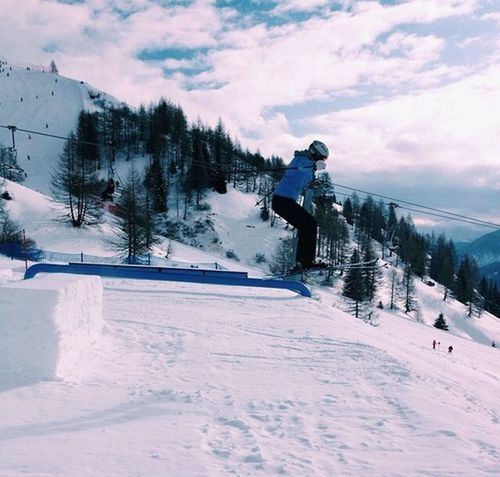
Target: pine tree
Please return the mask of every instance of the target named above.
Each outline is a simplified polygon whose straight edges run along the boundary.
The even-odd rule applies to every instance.
[[[413,274],[410,265],[406,265],[404,269],[403,278],[402,284],[404,292],[404,301],[405,313],[407,314],[413,311],[417,310],[417,306],[415,296],[415,290],[413,278]]]
[[[145,184],[151,195],[151,205],[154,212],[163,213],[167,211],[167,185],[164,168],[163,168],[159,159],[155,159],[152,163],[146,170]]]
[[[213,163],[210,169],[210,176],[211,184],[215,191],[224,195],[227,191],[225,168],[229,159],[229,142],[225,132],[223,124],[221,119],[219,119],[217,126],[213,134],[213,144],[212,148],[213,158]]]
[[[277,248],[272,261],[270,265],[270,272],[276,275],[281,275],[285,274],[294,266],[295,262],[293,255],[293,240],[289,238],[279,241]]]
[[[99,138],[97,116],[85,111],[81,111],[77,120],[76,135],[76,143],[77,153],[80,160],[84,161],[91,165],[96,169],[100,169],[100,156],[98,144]]]
[[[491,303],[489,311],[494,315],[499,318],[500,318],[500,291],[498,290],[498,286],[496,282],[492,280],[490,282],[490,288],[489,292],[490,302]]]
[[[362,231],[370,240],[373,236],[372,232],[373,224],[373,198],[369,196],[363,203],[361,206],[359,214],[358,227],[360,231]]]
[[[366,269],[362,270],[366,299],[371,302],[375,298],[378,286],[378,270],[368,267]],[[376,257],[370,242],[366,243],[364,251],[362,261],[367,262],[373,261]]]
[[[478,284],[478,297],[477,301],[480,312],[485,311],[489,311],[490,305],[490,287],[488,282],[486,278],[482,276]]]
[[[192,163],[186,183],[186,188],[188,192],[195,190],[196,196],[196,205],[199,205],[202,195],[203,190],[206,189],[210,182],[209,177],[209,155],[208,150],[203,140],[202,129],[200,124],[193,130],[192,137]]]
[[[478,272],[478,268],[476,263],[472,258],[465,256],[461,262],[457,272],[454,287],[455,298],[468,306],[468,317],[472,316],[475,302],[475,288]]]
[[[59,74],[59,72],[54,60],[51,60],[50,67],[50,72],[55,74]]]
[[[327,258],[329,262],[336,264],[344,263],[349,233],[345,220],[339,213],[335,206],[334,196],[331,190],[328,186],[330,182],[329,176],[325,175],[325,185],[327,183],[326,194],[318,196],[314,200],[316,206],[315,217],[317,221],[319,229],[318,240],[318,254]]]
[[[113,244],[127,256],[129,262],[134,263],[150,250],[152,246],[156,241],[154,224],[151,211],[150,202],[144,192],[140,175],[132,165],[129,171],[128,176],[119,201],[118,200],[117,221],[118,228],[117,239]]]
[[[387,247],[389,251],[389,256],[393,257],[392,256],[393,252],[397,247],[396,243],[397,241],[397,232],[398,220],[395,212],[396,204],[390,202],[389,207],[388,216],[386,222],[386,230],[384,234],[383,244],[382,251],[382,258],[385,258],[385,248]]]
[[[348,198],[344,201],[343,208],[343,215],[346,221],[349,225],[353,225],[354,223],[354,215],[353,206],[352,202],[350,198]]]
[[[448,242],[443,234],[438,237],[437,241],[432,248],[429,272],[430,277],[443,285],[445,290],[443,300],[447,299],[449,289],[453,287],[455,276],[455,270],[456,256],[454,244],[450,239]]]
[[[396,304],[398,291],[397,278],[397,268],[393,266],[390,271],[390,275],[389,273],[391,287],[390,296],[390,309],[392,310],[396,309]]]
[[[177,172],[177,166],[175,160],[171,159],[169,163],[169,175],[172,176],[176,174]]]
[[[386,227],[386,221],[384,216],[385,212],[385,205],[383,202],[375,203],[374,199],[369,195],[361,206],[359,213],[358,227],[369,239],[373,239],[382,242],[384,238],[384,231]]]
[[[442,330],[448,331],[448,326],[444,317],[443,313],[440,313],[438,317],[435,321],[434,323],[434,327],[435,327]]]
[[[397,234],[399,245],[398,249],[401,260],[406,264],[411,266],[412,273],[418,276],[423,277],[426,271],[427,266],[428,246],[427,242],[423,236],[417,233],[411,217],[410,216],[406,218],[402,217],[398,223]]]
[[[343,294],[345,296],[353,301],[355,306],[354,310],[356,317],[359,317],[360,307],[361,302],[366,299],[365,284],[362,271],[359,267],[353,266],[352,268],[348,269],[346,275],[344,283]],[[350,262],[353,265],[360,263],[360,255],[357,249],[354,249]]]
[[[494,280],[489,280],[483,276],[479,282],[477,291],[478,295],[477,299],[477,303],[480,310],[484,310],[500,318],[500,298],[498,290],[498,286]]]

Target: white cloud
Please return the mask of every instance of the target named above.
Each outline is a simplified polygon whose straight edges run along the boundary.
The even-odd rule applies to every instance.
[[[278,5],[274,8],[272,13],[277,14],[281,14],[289,12],[307,12],[322,7],[328,6],[331,2],[327,0],[283,0],[278,3]]]
[[[500,125],[497,112],[493,105],[500,104],[500,67],[492,66],[486,70],[452,84],[416,94],[389,99],[364,107],[315,117],[310,119],[318,131],[322,131],[338,150],[337,162],[347,175],[353,176],[360,172],[367,173],[380,173],[403,170],[410,174],[419,171],[439,169],[467,184],[488,186],[497,189],[500,173],[500,162],[496,153],[500,148]]]

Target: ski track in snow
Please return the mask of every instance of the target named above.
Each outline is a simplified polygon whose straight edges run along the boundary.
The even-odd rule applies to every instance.
[[[220,288],[192,285],[105,280],[105,336],[88,373],[66,382],[48,382],[4,390],[3,396],[14,395],[19,405],[3,420],[0,432],[0,475],[167,476],[272,475],[311,476],[447,476],[498,475],[498,380],[493,373],[479,373],[479,379],[492,386],[491,401],[486,401],[459,375],[477,372],[475,363],[457,362],[455,356],[434,353],[418,345],[412,350],[398,349],[397,341],[387,337],[393,356],[370,341],[382,331],[331,309],[317,300],[308,300],[288,292]],[[441,358],[445,366],[428,369],[411,356],[414,352]],[[448,372],[453,364],[459,368],[458,372]],[[54,455],[47,455],[45,449],[54,449]],[[57,452],[65,452],[61,460]]]

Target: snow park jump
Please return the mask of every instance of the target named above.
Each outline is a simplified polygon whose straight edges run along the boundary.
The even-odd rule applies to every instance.
[[[57,264],[39,263],[31,266],[25,272],[24,279],[32,278],[39,273],[62,273],[88,275],[97,275],[103,277],[156,280],[221,285],[281,289],[288,289],[306,297],[311,297],[311,293],[308,287],[301,282],[289,280],[275,279],[249,278],[247,272],[167,267],[160,267],[141,265],[127,265],[80,263]]]

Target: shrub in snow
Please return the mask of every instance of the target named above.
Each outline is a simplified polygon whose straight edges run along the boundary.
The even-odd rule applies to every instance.
[[[259,264],[266,263],[267,261],[266,257],[264,254],[260,253],[256,253],[254,259],[255,263]]]
[[[230,249],[226,251],[226,257],[234,260],[239,261],[239,258],[234,251]]]
[[[440,313],[438,317],[435,321],[434,323],[434,327],[447,331],[448,331],[448,327],[445,319],[443,313]]]

